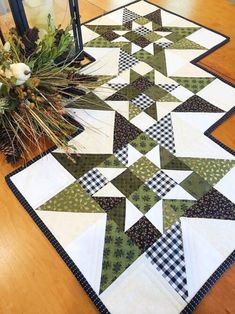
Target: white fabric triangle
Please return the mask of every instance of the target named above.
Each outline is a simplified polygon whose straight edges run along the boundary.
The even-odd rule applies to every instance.
[[[134,21],[132,23],[132,29],[133,31],[136,30],[136,29],[141,27],[142,26]]]
[[[171,34],[171,32],[157,31],[154,32],[159,35],[164,37],[170,34]]]
[[[128,32],[130,31],[125,31],[115,30],[115,34],[116,33],[121,36],[122,36]]]
[[[141,75],[144,75],[153,70],[153,68],[146,63],[144,62],[140,62],[138,63],[132,67],[132,71],[133,70]]]
[[[101,189],[92,196],[94,197],[124,197],[124,195],[110,182]]]
[[[168,54],[170,50],[171,51],[173,52],[175,57],[177,56],[178,57],[183,59],[187,61],[186,64],[188,64],[193,60],[198,57],[205,52],[205,50],[199,49],[176,49],[172,50],[168,49],[167,52]],[[203,70],[201,70],[208,74],[208,77],[214,77],[211,74]]]
[[[131,46],[131,50],[132,54],[133,54],[139,51],[140,49],[141,51],[141,47],[136,45],[137,44],[132,43]]]
[[[82,28],[82,32],[83,44],[84,44],[91,41],[96,38],[99,37],[99,36],[100,35],[95,32],[91,30],[90,29],[83,25]]]
[[[55,236],[62,246],[65,247],[76,238],[84,232],[91,226],[101,219],[107,214],[99,213],[82,213],[66,212],[48,211],[36,210],[36,212],[50,230]]]
[[[161,84],[179,84],[177,83],[173,80],[172,79],[167,77],[158,71],[155,70],[155,83],[156,85]]]
[[[149,22],[145,24],[144,27],[152,31],[153,29],[153,23],[151,22]]]
[[[173,170],[171,170],[163,169],[165,173],[175,181],[180,184],[180,183],[188,177],[192,172],[192,171]]]
[[[199,112],[181,112],[183,113],[179,113],[180,118],[190,124],[194,127],[198,129],[202,132],[204,133],[208,128],[221,118],[224,114],[225,113],[217,113]]]
[[[189,295],[189,301],[193,295],[199,290],[204,283],[221,264],[234,249],[235,237],[235,221],[226,220],[187,218],[181,218],[181,223],[183,244],[187,278],[187,283]]]
[[[116,90],[112,89],[108,84],[102,84],[104,85],[100,86],[93,90],[93,93],[97,95],[100,99],[104,100],[109,97],[115,93],[116,93]]]
[[[121,36],[112,41],[113,42],[131,42],[126,38]]]
[[[121,73],[120,73],[118,77],[122,78],[125,82],[129,84],[130,82],[130,69],[128,69],[126,70]]]
[[[176,185],[175,187],[171,189],[171,191],[166,194],[163,198],[164,199],[169,199],[190,200],[196,200],[193,196],[183,189],[180,185]]]
[[[154,55],[154,45],[152,44],[147,45],[149,46],[144,47],[144,49],[145,51],[150,53],[150,54]]]
[[[154,119],[149,115],[142,111],[141,113],[140,113],[132,119],[131,120],[130,122],[134,125],[138,127],[140,130],[144,131],[148,129],[151,126],[156,123],[156,120]]]
[[[125,231],[126,231],[134,225],[143,215],[127,198],[126,200],[126,208],[125,225]]]
[[[115,178],[127,169],[125,168],[97,168],[97,170],[99,170],[101,174],[107,178],[109,182]]]
[[[173,49],[165,49],[165,56],[167,71],[167,75],[170,76],[174,76],[174,73],[178,70],[180,69],[187,64],[188,64],[188,60],[184,58],[179,56],[176,53],[175,54]]]
[[[180,118],[180,113],[172,112],[171,115],[174,134],[175,141],[176,157],[209,158],[213,158],[218,159],[218,155],[220,159],[234,159],[233,156],[211,140],[201,132],[190,124]],[[197,139],[193,142],[192,139]]]
[[[128,145],[128,167],[135,163],[138,160],[143,156],[141,153],[132,146],[129,143]]]
[[[113,109],[119,113],[123,116],[128,120],[129,120],[129,101],[106,101],[107,104]]]
[[[161,38],[156,41],[154,42],[157,43],[171,43],[173,42],[166,38]]]
[[[148,159],[158,167],[161,168],[160,155],[159,145],[155,147],[145,155]]]
[[[159,120],[169,113],[171,112],[182,103],[180,102],[158,102],[156,103],[157,109],[157,116],[158,120]]]
[[[88,47],[84,50],[91,55],[97,56],[96,57],[96,61],[87,66],[80,71],[82,74],[93,75],[103,75],[107,75],[107,73],[111,76],[117,76],[119,72],[119,64],[120,48],[114,48],[110,49],[106,48],[92,48]]]
[[[145,215],[154,226],[162,233],[163,233],[163,209],[162,200],[160,200],[148,211],[146,215]]]
[[[196,66],[191,63],[187,63],[187,64],[180,67],[174,71],[171,72],[171,76],[186,77],[212,77],[212,75],[208,72],[205,71],[201,69],[197,66]]]
[[[96,293],[99,293],[101,276],[102,268],[104,243],[106,226],[106,215],[103,215],[102,219],[88,229],[79,237],[72,242],[66,249],[67,252],[81,271],[92,287]]]
[[[74,145],[77,149],[76,153],[85,154],[112,154],[113,150],[113,137],[114,131],[115,113],[114,111],[98,110],[89,110],[69,108],[67,111],[72,114],[73,118],[84,126],[85,130],[80,134],[73,138],[69,143],[70,145]]]
[[[178,17],[175,15],[167,12],[163,10],[161,10],[162,24],[164,26],[176,26],[177,24],[177,27],[197,27],[199,26],[183,18],[179,17]]]

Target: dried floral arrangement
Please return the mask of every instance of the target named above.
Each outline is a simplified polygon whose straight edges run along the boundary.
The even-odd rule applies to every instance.
[[[73,46],[73,38],[70,34],[70,26],[64,30],[59,27],[55,28],[49,21],[48,32],[43,38],[39,40],[39,32],[37,28],[33,28],[28,30],[23,37],[19,36],[14,29],[10,30],[8,40],[2,49],[0,49],[0,149],[5,155],[7,162],[14,163],[24,156],[30,155],[30,149],[31,143],[36,144],[40,151],[40,138],[46,137],[59,147],[68,148],[68,142],[73,134],[77,131],[77,127],[68,116],[65,110],[65,106],[70,102],[74,100],[74,90],[76,95],[80,95],[86,93],[87,89],[96,87],[97,82],[97,78],[93,76],[87,76],[79,74],[79,68],[73,66],[77,56],[71,59],[70,52]]]

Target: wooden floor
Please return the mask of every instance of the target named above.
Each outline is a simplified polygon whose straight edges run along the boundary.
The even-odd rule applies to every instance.
[[[2,156],[0,156],[0,314],[88,314],[97,313],[96,309],[81,287],[47,240],[12,194],[5,183],[4,176],[13,170],[13,167],[6,164]],[[154,0],[152,2],[186,17],[223,33],[231,37],[231,42],[200,61],[201,65],[214,72],[235,83],[235,6],[232,1],[222,0],[215,1],[211,0]],[[210,314],[235,313],[235,266],[233,266],[214,287],[196,310],[196,314]],[[79,0],[82,22],[90,19],[131,1],[125,0]],[[218,135],[226,141],[228,137],[235,133],[234,123],[230,123],[231,132],[224,131],[222,127]]]

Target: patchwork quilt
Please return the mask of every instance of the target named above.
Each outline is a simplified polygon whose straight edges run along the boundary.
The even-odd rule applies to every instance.
[[[144,1],[139,1],[100,17],[83,25],[83,38],[87,52],[97,60],[83,69],[83,73],[103,77],[102,85],[81,98],[79,103],[72,103],[67,110],[82,126],[80,133],[71,140],[71,145],[77,148],[76,152],[72,152],[70,160],[59,148],[53,148],[10,175],[7,180],[15,194],[81,283],[101,313],[126,314],[164,314],[191,313],[210,288],[235,259],[235,157],[205,135],[206,130],[230,110],[235,104],[235,88],[195,64],[196,60],[227,41],[226,37],[215,32]]]

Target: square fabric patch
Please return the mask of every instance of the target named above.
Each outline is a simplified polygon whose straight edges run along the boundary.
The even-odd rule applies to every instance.
[[[98,191],[100,189],[106,184],[108,183],[108,180],[96,169],[92,169],[83,176],[78,181],[81,185],[87,192],[87,193],[91,195]]]
[[[162,171],[159,171],[151,178],[146,182],[146,185],[152,190],[160,197],[162,197],[166,195],[167,193],[171,191],[171,189],[175,187],[176,184],[177,183]]]
[[[143,94],[141,94],[135,98],[131,100],[132,103],[142,110],[146,109],[147,108],[152,104],[155,102],[151,99],[151,98],[146,95],[142,93]]]

